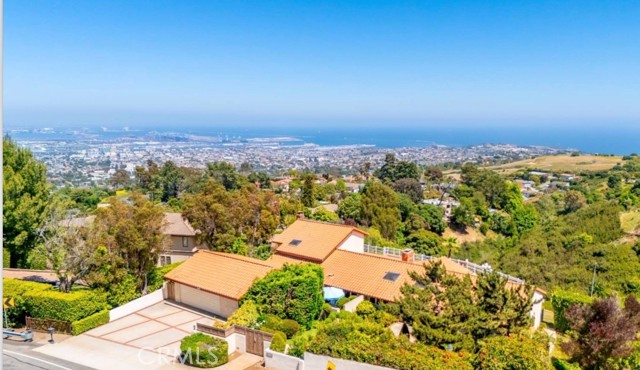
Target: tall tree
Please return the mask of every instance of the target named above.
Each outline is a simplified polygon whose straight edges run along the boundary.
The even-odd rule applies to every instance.
[[[119,168],[121,169],[117,169],[110,179],[111,184],[117,189],[118,188],[124,188],[129,185],[131,181],[130,178],[129,174],[125,169]]]
[[[128,273],[135,277],[139,292],[146,293],[149,275],[154,269],[161,253],[166,247],[166,238],[164,234],[164,213],[162,207],[154,204],[138,193],[132,193],[127,202],[114,197],[110,198],[108,207],[99,208],[94,223],[94,245],[102,254],[102,263],[108,270],[103,270],[96,284],[109,287],[122,281]]]
[[[36,251],[46,257],[48,268],[54,271],[60,282],[59,289],[63,292],[70,292],[73,286],[77,281],[85,278],[96,268],[94,249],[89,242],[91,224],[77,225],[72,222],[68,215],[68,204],[55,199],[47,208],[45,219],[38,231],[42,242],[36,247]]]
[[[162,187],[162,201],[165,202],[172,198],[177,198],[180,191],[182,187],[182,183],[184,179],[184,175],[173,161],[166,161],[162,166],[160,170],[160,175]]]
[[[397,194],[389,187],[377,181],[371,181],[367,183],[362,192],[361,205],[362,203],[362,221],[369,226],[372,226],[380,230],[382,236],[390,240],[393,240],[400,224],[401,217],[398,207],[398,201]]]
[[[194,194],[190,194],[185,197],[182,215],[197,229],[201,232],[198,236],[200,242],[207,244],[211,250],[224,250],[231,246],[236,237],[227,207],[229,203],[229,195],[222,185],[210,179],[205,186],[202,192]]]
[[[402,319],[414,328],[414,334],[419,341],[442,348],[450,345],[455,349],[475,350],[483,338],[499,335],[506,335],[523,330],[528,327],[533,292],[531,287],[508,288],[505,280],[496,273],[478,275],[475,285],[471,280],[469,275],[462,277],[449,274],[440,262],[424,265],[424,272],[410,272],[413,284],[405,284],[401,289],[402,294],[401,298],[387,307],[392,313],[399,314]]]
[[[423,192],[421,184],[414,178],[401,178],[392,184],[393,189],[398,192],[409,196],[414,203],[419,203],[423,198]]]
[[[315,188],[315,176],[311,173],[306,173],[303,177],[303,181],[301,199],[302,202],[305,207],[313,207],[315,200],[316,189]]]
[[[34,248],[38,239],[37,230],[43,219],[43,215],[49,196],[49,187],[46,180],[46,166],[35,159],[30,150],[21,148],[7,136],[3,138],[3,246],[8,249],[11,255],[11,267],[25,267],[28,252]]]
[[[221,184],[228,190],[239,189],[243,182],[243,177],[237,173],[236,168],[233,164],[224,161],[220,162],[207,163],[207,167],[206,172],[209,177],[214,179]]]

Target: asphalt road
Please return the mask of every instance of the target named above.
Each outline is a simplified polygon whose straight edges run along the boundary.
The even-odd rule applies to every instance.
[[[17,342],[10,340],[3,340],[2,351],[2,369],[29,370],[92,370],[91,368],[83,366],[32,351],[37,345],[30,343]]]

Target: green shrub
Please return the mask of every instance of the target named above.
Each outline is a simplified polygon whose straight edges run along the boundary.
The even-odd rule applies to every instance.
[[[181,262],[178,262],[170,264],[164,266],[158,267],[151,272],[148,279],[148,293],[153,292],[163,287],[164,281],[163,277],[168,273],[183,263]]]
[[[570,363],[568,361],[559,359],[557,358],[552,358],[552,364],[555,370],[581,370],[580,366],[576,364]]]
[[[329,316],[333,311],[333,310],[332,306],[328,303],[324,303],[319,317],[320,320],[323,320],[329,317]]]
[[[338,308],[343,308],[345,304],[356,298],[358,296],[352,295],[354,296],[344,297],[338,299],[336,304]]]
[[[281,319],[274,315],[269,315],[265,317],[264,322],[259,329],[270,332],[275,332],[279,331],[284,333],[287,338],[292,338],[300,329],[300,324],[293,320],[289,319]]]
[[[265,314],[272,314],[284,319],[290,319],[294,320],[307,328],[318,318],[323,304],[323,286],[324,274],[321,265],[309,264],[286,264],[280,269],[269,272],[264,278],[256,280],[241,301],[252,300],[258,305],[259,311]]]
[[[389,329],[373,321],[365,320],[354,314],[340,312],[344,315],[337,315],[317,325],[317,334],[309,340],[303,336],[297,336],[293,339],[289,354],[296,356],[304,349],[312,353],[403,370],[423,369],[442,370],[472,370],[469,355],[463,352],[446,351],[420,343],[410,343],[408,338],[404,336],[395,338]]]
[[[542,342],[530,337],[522,336],[516,336],[508,337],[496,336],[485,340],[481,345],[475,360],[475,369],[480,370],[547,370],[551,368],[549,357],[548,347]]]
[[[106,298],[108,305],[113,308],[120,306],[142,296],[138,289],[136,277],[132,275],[128,275],[124,280],[115,285],[110,288]]]
[[[92,329],[109,322],[110,318],[109,310],[106,309],[99,312],[80,320],[76,321],[72,323],[72,335],[78,335],[84,332]]]
[[[376,309],[374,305],[370,301],[366,301],[366,300],[359,303],[356,308],[356,312],[359,316],[366,317],[376,312]]]
[[[3,249],[3,268],[9,268],[10,266],[10,253],[8,249],[4,248]]]
[[[236,325],[248,327],[252,328],[256,328],[260,315],[258,311],[258,306],[252,301],[246,301],[242,303],[239,309],[234,312],[227,320],[227,326]]]
[[[46,319],[51,319],[72,322],[82,319],[104,309],[108,308],[105,295],[86,290],[78,291],[73,291],[69,293],[64,293],[57,291],[47,290],[36,292],[29,292],[24,295],[26,310],[28,314],[35,318]]]
[[[228,343],[224,340],[212,337],[202,333],[196,333],[183,338],[180,346],[181,358],[186,364],[201,368],[210,368],[220,366],[228,362]]]
[[[399,321],[398,317],[397,317],[390,313],[382,310],[377,310],[373,315],[371,318],[375,321],[386,327],[390,326],[390,325]]]
[[[557,331],[562,332],[568,330],[568,323],[564,316],[565,311],[574,304],[591,304],[592,298],[584,294],[562,290],[557,290],[552,294],[551,301],[554,313],[554,326]]]
[[[6,310],[8,320],[11,327],[24,324],[27,311],[24,295],[27,293],[33,293],[43,291],[52,291],[53,289],[51,285],[41,283],[26,281],[15,279],[3,279],[3,294],[5,298],[14,298],[14,307]]]
[[[271,342],[270,349],[274,351],[283,353],[285,352],[286,344],[286,337],[284,333],[280,331],[276,331],[273,337]]]

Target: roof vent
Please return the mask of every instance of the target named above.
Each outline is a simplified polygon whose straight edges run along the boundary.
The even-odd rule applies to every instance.
[[[298,239],[294,239],[290,241],[289,244],[290,245],[294,246],[298,246],[302,241]]]
[[[382,278],[385,280],[394,282],[398,279],[400,275],[399,273],[391,272],[386,272],[385,276]]]

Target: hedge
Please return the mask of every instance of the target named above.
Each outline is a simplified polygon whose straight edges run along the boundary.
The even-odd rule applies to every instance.
[[[343,297],[339,299],[338,299],[336,303],[337,307],[342,309],[344,305],[357,297],[356,295],[354,295],[347,297]]]
[[[224,340],[212,337],[202,333],[196,333],[183,338],[180,346],[181,354],[181,359],[184,363],[195,367],[204,368],[210,368],[220,366],[228,362],[228,343]]]
[[[27,310],[24,297],[26,293],[34,293],[44,291],[52,291],[52,286],[48,284],[26,281],[15,279],[3,279],[3,294],[5,298],[14,298],[15,306],[12,308],[6,310],[8,319],[11,326],[24,323]]]
[[[568,330],[568,323],[564,315],[565,311],[574,304],[590,304],[593,299],[585,294],[562,290],[557,290],[552,294],[551,301],[554,313],[554,322],[555,330],[562,332]]]
[[[76,321],[72,323],[72,334],[77,335],[109,322],[110,318],[109,310],[105,309],[83,319]]]
[[[8,249],[4,248],[3,249],[3,268],[9,268],[10,266],[10,253]]]
[[[108,308],[105,295],[93,292],[88,290],[74,291],[66,293],[50,290],[46,291],[30,292],[24,295],[26,310],[32,317],[43,319],[51,319],[72,322],[85,318],[97,312]]]
[[[148,293],[150,293],[159,289],[163,287],[164,281],[163,277],[168,273],[183,263],[181,262],[174,263],[155,268],[150,274],[148,280],[148,285],[147,289]]]

